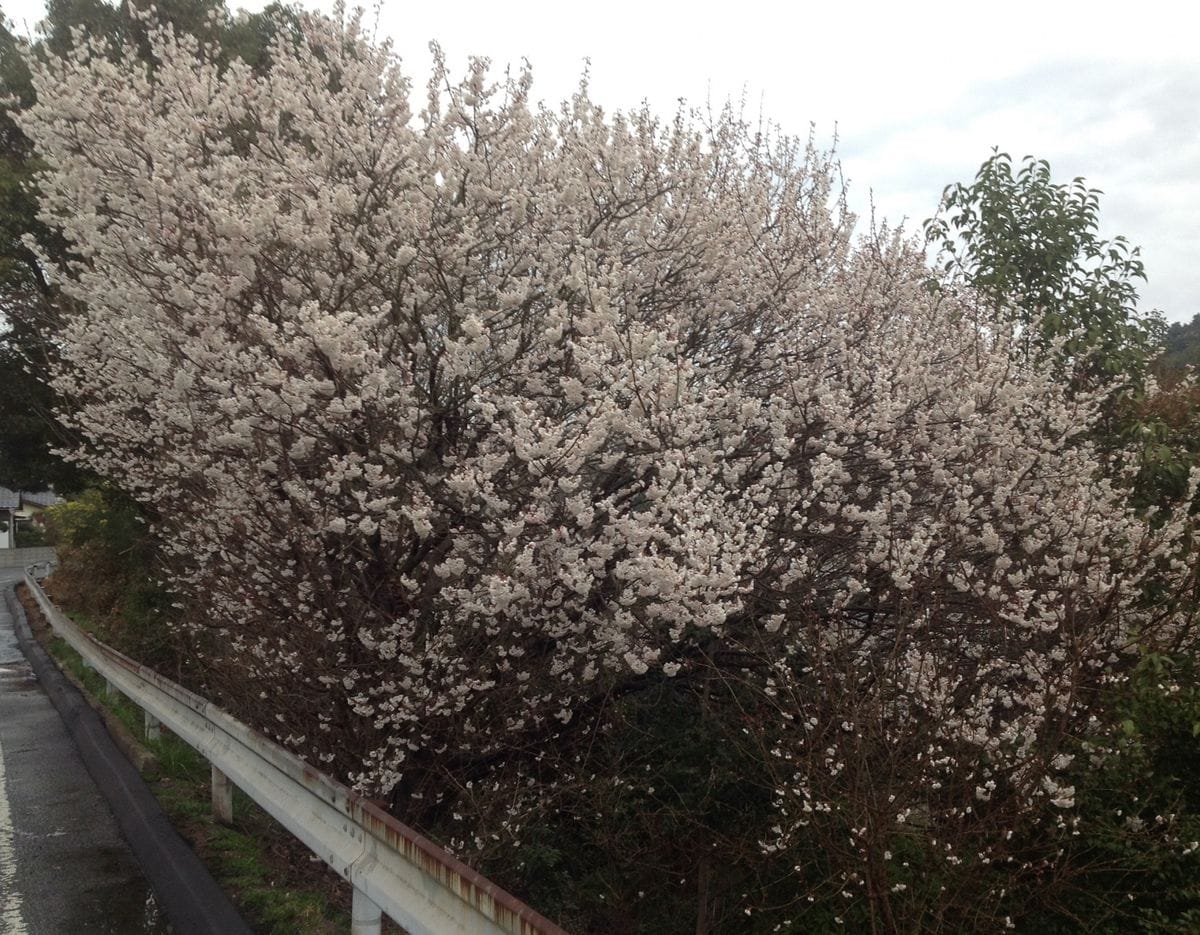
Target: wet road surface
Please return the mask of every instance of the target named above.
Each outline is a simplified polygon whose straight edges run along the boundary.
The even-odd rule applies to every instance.
[[[170,931],[132,854],[122,838],[110,810],[86,770],[58,714],[39,685],[17,643],[11,614],[0,596],[0,935],[161,935]],[[0,569],[0,592],[20,577],[20,572]]]

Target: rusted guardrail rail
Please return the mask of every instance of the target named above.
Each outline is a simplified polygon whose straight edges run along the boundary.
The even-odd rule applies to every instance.
[[[83,632],[50,602],[31,567],[24,580],[53,629],[116,689],[144,709],[151,732],[160,722],[196,749],[212,764],[214,813],[227,822],[232,816],[232,786],[238,786],[353,886],[352,935],[379,935],[384,913],[415,935],[568,935],[563,930],[413,830],[345,786],[317,770],[204,699]]]

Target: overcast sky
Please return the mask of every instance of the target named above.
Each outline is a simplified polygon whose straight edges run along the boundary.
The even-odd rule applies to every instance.
[[[590,3],[460,0],[456,3],[382,2],[377,29],[391,39],[418,86],[429,72],[428,41],[437,39],[453,63],[462,64],[468,54],[488,55],[498,67],[528,58],[534,67],[535,95],[555,102],[572,92],[589,58],[592,98],[609,109],[628,109],[645,100],[664,114],[673,114],[680,97],[697,106],[739,98],[790,133],[806,135],[813,124],[819,143],[830,143],[836,133],[853,209],[864,216],[873,197],[877,215],[916,226],[933,211],[946,183],[969,180],[995,145],[1019,159],[1028,152],[1050,161],[1056,182],[1082,176],[1101,190],[1102,233],[1141,245],[1149,280],[1141,290],[1143,308],[1160,308],[1169,320],[1187,320],[1200,311],[1200,71],[1196,24],[1183,3],[1039,0],[1011,0],[1003,4],[920,2],[769,3],[749,0],[713,4],[615,0]],[[39,0],[0,0],[9,19],[32,25],[43,15]],[[229,5],[260,9],[261,1]],[[303,4],[329,10],[331,2]]]

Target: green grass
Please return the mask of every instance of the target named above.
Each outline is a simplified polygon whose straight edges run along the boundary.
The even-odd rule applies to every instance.
[[[146,781],[171,822],[187,837],[207,864],[215,879],[231,896],[258,935],[340,935],[349,929],[348,900],[331,900],[329,878],[311,859],[297,866],[297,849],[303,850],[281,826],[239,789],[234,794],[234,828],[218,824],[211,816],[211,770],[206,758],[163,727],[159,739],[145,737],[143,711],[119,693],[108,694],[104,677],[86,666],[80,656],[60,637],[52,637],[47,647],[51,654],[155,756],[159,768]]]
[[[95,670],[86,666],[79,654],[60,638],[55,636],[49,647],[51,652],[84,686],[93,698],[101,699],[106,709],[113,713],[117,718],[135,737],[144,742],[143,724],[144,717],[140,708],[118,693],[108,694],[106,680]]]

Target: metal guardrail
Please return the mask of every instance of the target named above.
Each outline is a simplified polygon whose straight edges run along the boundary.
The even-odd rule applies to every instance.
[[[351,935],[379,935],[383,913],[415,935],[564,935],[568,933],[351,789],[317,770],[204,699],[83,632],[48,600],[32,567],[26,570],[25,582],[53,629],[108,681],[110,688],[121,692],[146,712],[148,732],[160,722],[206,757],[213,767],[213,806],[218,819],[231,820],[233,783],[354,886]]]

